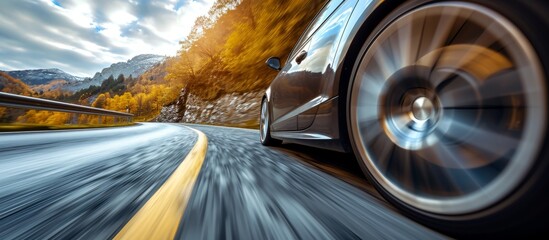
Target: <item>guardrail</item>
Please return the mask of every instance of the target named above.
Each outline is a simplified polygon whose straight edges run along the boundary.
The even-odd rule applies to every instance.
[[[79,114],[85,114],[103,116],[109,116],[122,118],[130,122],[132,122],[133,114],[103,109],[56,101],[12,94],[8,93],[0,92],[0,106],[5,107],[9,107],[26,109],[43,110],[51,111],[72,113]],[[100,118],[98,122],[101,122]]]

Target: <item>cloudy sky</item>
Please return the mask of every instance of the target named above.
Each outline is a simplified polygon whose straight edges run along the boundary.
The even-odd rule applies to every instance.
[[[10,70],[48,68],[58,68],[74,75],[88,77],[115,62],[126,61],[136,55],[147,53],[166,55],[175,55],[179,47],[178,42],[186,37],[197,17],[206,14],[215,0],[0,0],[0,70]]]

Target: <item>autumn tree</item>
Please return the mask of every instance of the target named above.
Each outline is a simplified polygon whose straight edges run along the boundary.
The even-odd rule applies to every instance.
[[[95,100],[92,105],[92,107],[100,108],[104,108],[106,104],[107,98],[105,94],[99,94]]]

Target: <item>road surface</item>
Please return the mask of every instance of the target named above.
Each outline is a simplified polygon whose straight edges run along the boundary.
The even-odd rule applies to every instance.
[[[194,129],[203,132],[207,138],[207,151],[189,191],[175,194],[187,197],[182,206],[180,219],[176,219],[173,238],[178,239],[441,239],[445,237],[404,217],[379,198],[361,176],[347,155],[290,145],[275,148],[259,145],[258,131],[219,127],[192,125],[146,123],[130,127],[89,130],[0,134],[0,235],[2,239],[75,239],[107,239],[120,236],[121,230],[139,215],[146,215],[145,206],[158,204],[152,200],[188,160],[197,144],[198,136]],[[142,224],[141,230],[152,226]]]

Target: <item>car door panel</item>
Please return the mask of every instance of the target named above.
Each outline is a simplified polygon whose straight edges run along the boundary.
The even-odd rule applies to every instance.
[[[306,89],[300,96],[299,102],[299,106],[309,102],[312,100],[322,96],[325,89],[334,80],[334,67],[333,60],[346,25],[350,17],[356,1],[344,1],[326,20],[311,37],[308,53],[310,59],[307,63],[302,78],[298,79],[299,83],[295,83]],[[298,117],[298,131],[307,128],[314,122],[314,115],[318,106],[303,112]]]
[[[283,68],[277,77],[273,82],[271,86],[273,95],[272,93],[271,99],[273,120],[272,129],[276,131],[289,131],[297,129],[297,116],[287,116],[287,114],[294,110],[296,106],[299,106],[300,100],[300,95],[303,90],[302,86],[298,85],[301,74],[304,70],[308,60],[306,57],[300,60],[300,54],[295,55],[289,61]],[[310,44],[306,43],[295,52],[307,52],[309,45]]]
[[[273,94],[271,99],[273,122],[272,127],[273,131],[288,131],[305,129],[313,123],[317,106],[325,99],[321,96],[327,82],[334,77],[332,65],[335,50],[337,47],[347,20],[348,20],[356,0],[331,0],[326,6],[322,12],[317,15],[294,49],[288,61],[271,85]]]

